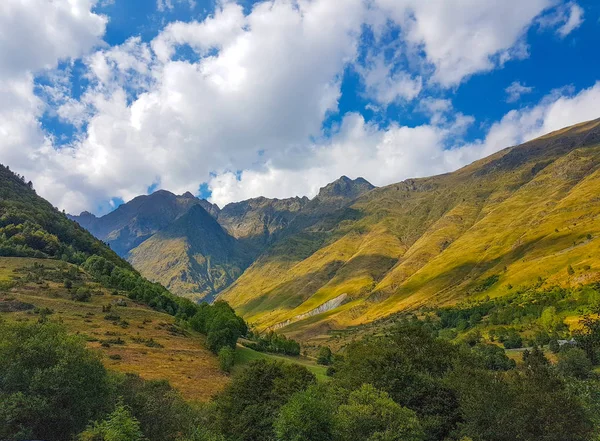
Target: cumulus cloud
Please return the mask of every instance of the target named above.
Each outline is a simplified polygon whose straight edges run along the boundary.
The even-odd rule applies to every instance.
[[[0,44],[0,160],[33,180],[40,194],[70,212],[102,211],[113,197],[128,200],[156,186],[180,193],[196,190],[207,181],[214,201],[220,204],[261,195],[276,197],[316,194],[318,188],[342,175],[363,176],[379,186],[410,177],[446,172],[555,125],[594,117],[593,99],[598,99],[599,85],[575,95],[566,90],[548,97],[536,106],[512,112],[492,126],[484,139],[466,144],[462,138],[475,119],[455,111],[443,92],[470,76],[526,54],[525,32],[540,13],[554,4],[552,0],[486,2],[463,0],[452,5],[441,0],[427,8],[418,0],[345,0],[342,14],[338,3],[327,0],[278,0],[258,2],[249,11],[232,1],[217,2],[216,11],[201,21],[168,23],[150,43],[134,36],[117,47],[99,46],[107,19],[95,13],[92,0],[58,0],[42,2],[38,16],[27,1],[6,0],[0,4],[0,28],[41,29],[35,38],[29,35]],[[415,109],[428,117],[428,124],[409,126],[395,122],[383,126],[356,113],[340,115],[338,126],[324,130],[324,122],[338,111],[343,75],[349,66],[359,73],[372,107],[420,99]],[[73,140],[59,146],[51,133],[43,132],[39,119],[46,111],[79,130]],[[61,60],[80,58],[86,70],[87,88],[76,98],[72,96],[70,66],[47,73]],[[363,57],[360,47],[365,26],[373,32],[376,48]],[[386,46],[385,35],[398,30],[400,43],[392,48]],[[35,75],[43,69],[48,84],[35,86]],[[163,0],[161,8],[170,9],[176,2]],[[438,98],[423,95],[434,88]]]
[[[233,201],[252,197],[260,194],[272,197],[284,197],[292,195],[315,195],[320,187],[344,174],[353,177],[363,176],[376,185],[386,185],[410,178],[427,176],[452,171],[504,148],[522,143],[563,127],[600,117],[596,104],[600,98],[600,81],[593,86],[576,94],[569,94],[567,89],[551,93],[534,106],[508,112],[501,120],[491,125],[483,139],[469,143],[460,142],[461,133],[473,122],[472,118],[460,114],[453,120],[443,119],[441,125],[429,124],[413,127],[394,125],[386,129],[365,122],[359,114],[349,114],[329,142],[311,146],[309,159],[299,168],[285,168],[269,162],[262,170],[247,170],[240,174],[226,173],[213,177],[209,183],[213,193],[213,201],[221,205]],[[431,100],[426,106],[438,114],[449,110],[448,103],[442,100]]]
[[[530,87],[520,83],[519,81],[515,81],[509,85],[505,90],[506,94],[508,95],[506,100],[508,103],[512,103],[518,101],[522,95],[530,93],[533,91],[533,87]]]
[[[83,55],[92,47],[100,43],[107,21],[106,17],[93,13],[92,9],[97,1],[91,0],[30,1],[16,0],[3,0],[0,5],[0,74],[2,78],[21,76],[25,73],[55,66],[59,60]]]
[[[525,58],[528,54],[524,38],[527,30],[532,24],[535,17],[554,4],[554,0],[512,0],[494,1],[464,0],[457,2],[442,0],[423,1],[419,0],[374,0],[377,5],[401,28],[406,39],[416,50],[424,50],[427,59],[435,68],[433,80],[446,87],[454,87],[470,75],[488,71],[512,59]]]

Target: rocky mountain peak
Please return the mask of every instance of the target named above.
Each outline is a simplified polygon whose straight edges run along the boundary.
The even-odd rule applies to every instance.
[[[342,198],[353,199],[376,187],[363,178],[359,177],[353,180],[345,176],[341,176],[340,178],[321,188],[317,196],[319,199],[338,198]]]

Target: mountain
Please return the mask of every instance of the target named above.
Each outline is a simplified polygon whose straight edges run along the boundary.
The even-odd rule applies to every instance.
[[[299,197],[284,199],[271,199],[260,197],[226,205],[218,214],[218,222],[234,237],[246,243],[256,252],[262,251],[274,238],[277,233],[287,228],[290,223],[309,202],[307,197],[299,198]]]
[[[237,279],[249,263],[250,257],[246,247],[226,232],[223,227],[198,203],[192,206],[188,211],[165,228],[152,236],[130,251],[127,258],[141,274],[153,281],[160,283],[174,293],[197,299],[211,300],[219,291]]]
[[[86,212],[71,217],[99,238],[105,241],[120,255],[126,258],[147,278],[160,283],[176,294],[198,300],[202,299],[209,300],[237,279],[250,264],[270,246],[282,237],[307,225],[314,223],[324,215],[347,205],[359,195],[375,187],[361,178],[354,180],[343,177],[323,188],[313,200],[306,198],[272,199],[261,197],[226,205],[222,210],[205,200],[196,198],[189,192],[180,196],[161,190],[146,196],[140,196],[122,205],[112,212],[100,218]]]
[[[85,211],[78,216],[70,216],[71,219],[76,221],[98,238],[109,244],[116,253],[123,257],[132,249],[157,232],[165,228],[178,218],[187,212],[192,206],[199,205],[215,216],[218,214],[219,208],[205,200],[196,198],[189,192],[179,196],[164,190],[159,190],[149,195],[139,196],[125,204],[120,205],[115,211],[99,218]]]
[[[600,191],[600,119],[564,129],[515,147],[510,147],[452,173],[426,178],[414,179],[364,192],[348,205],[320,212],[319,216],[300,222],[303,213],[318,212],[317,206],[328,200],[355,194],[344,189],[345,178],[324,188],[290,225],[289,232],[274,243],[220,296],[260,329],[273,328],[299,339],[318,339],[331,331],[374,321],[400,311],[450,304],[465,300],[506,295],[512,288],[535,283],[573,285],[600,279],[599,237]]]

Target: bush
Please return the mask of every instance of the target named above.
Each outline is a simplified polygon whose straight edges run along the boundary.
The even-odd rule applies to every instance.
[[[221,370],[227,373],[230,373],[234,365],[235,361],[235,350],[229,347],[224,347],[219,350],[218,357]]]
[[[324,346],[320,348],[317,359],[317,363],[321,365],[327,366],[331,364],[332,360],[332,353],[329,347],[325,346]]]
[[[79,287],[75,292],[71,294],[71,299],[76,301],[83,302],[88,302],[91,298],[91,291],[87,288],[83,287]]]

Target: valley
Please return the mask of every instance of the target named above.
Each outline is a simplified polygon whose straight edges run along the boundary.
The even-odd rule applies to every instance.
[[[362,178],[352,180],[345,176],[321,189],[315,198],[266,199],[261,198],[230,204],[221,209],[189,194],[178,196],[162,191],[135,199],[94,222],[93,232],[127,257],[145,276],[193,300],[225,299],[252,325],[261,330],[275,329],[296,339],[313,343],[327,340],[332,332],[376,321],[399,312],[509,294],[511,289],[524,288],[543,278],[545,286],[573,287],[600,279],[598,214],[600,207],[596,194],[599,186],[600,140],[600,121],[596,120],[560,130],[519,146],[510,147],[452,173],[425,178],[412,179],[377,189]],[[85,226],[85,215],[73,218]],[[138,231],[136,240],[130,241],[131,231]]]

